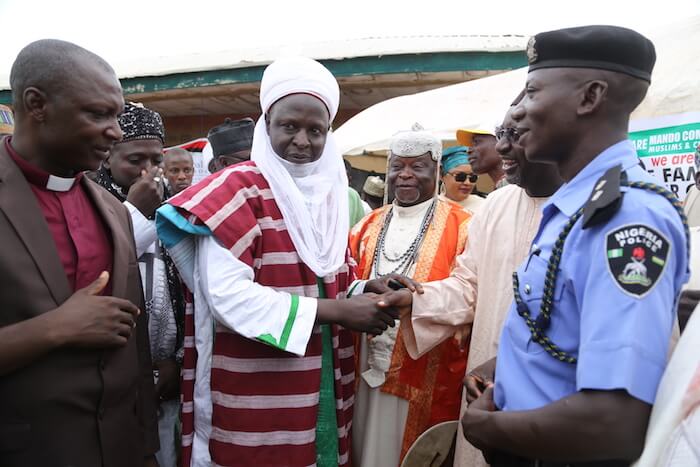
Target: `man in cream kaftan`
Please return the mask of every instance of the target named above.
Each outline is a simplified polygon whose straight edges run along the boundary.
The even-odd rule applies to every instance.
[[[502,325],[513,298],[511,274],[528,254],[542,216],[540,207],[562,182],[552,166],[528,163],[512,131],[512,121],[508,112],[498,135],[497,149],[502,157],[508,185],[490,194],[480,210],[469,223],[467,245],[464,252],[457,257],[455,267],[448,278],[423,284],[424,294],[415,294],[407,301],[412,302],[412,312],[401,319],[407,350],[413,358],[418,358],[442,342],[451,340],[455,332],[463,340],[470,336],[468,372],[496,356]],[[482,455],[463,438],[460,425],[454,467],[486,465]],[[463,402],[462,411],[467,406]]]

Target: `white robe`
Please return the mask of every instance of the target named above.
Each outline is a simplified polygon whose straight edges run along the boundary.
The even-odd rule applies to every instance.
[[[476,214],[480,210],[482,209],[484,204],[486,201],[485,199],[479,196],[474,194],[470,194],[467,198],[460,202],[458,202],[465,210],[472,214]]]
[[[501,328],[513,298],[512,289],[512,274],[525,258],[539,226],[542,214],[540,209],[547,198],[532,198],[521,188],[515,185],[509,185],[492,192],[468,224],[467,245],[464,252],[457,257],[455,268],[448,279],[423,284],[425,291],[423,295],[414,294],[413,311],[410,320],[405,320],[405,341],[410,355],[414,358],[424,354],[446,339],[452,337],[456,331],[468,333],[471,327],[471,340],[468,359],[468,371],[496,356]],[[486,464],[481,453],[465,440],[460,425],[454,467],[476,467]],[[467,406],[463,397],[462,414]]]
[[[659,385],[646,436],[644,451],[634,467],[671,467],[700,466],[700,304],[693,312],[680,339],[677,344]],[[700,290],[700,227],[691,227],[691,260],[690,264],[691,276],[686,288]]]
[[[361,340],[360,357],[360,368],[361,378],[358,386],[354,410],[352,447],[354,467],[398,466],[409,405],[407,400],[380,391],[384,381],[385,371],[389,368],[398,330],[398,320],[396,326],[373,338],[369,341],[364,333]],[[409,207],[402,207],[394,204],[392,216],[385,239],[385,249],[388,256],[394,258],[405,252],[418,235],[421,229],[423,219],[434,199]],[[375,251],[379,258],[379,271],[372,270],[370,279],[392,272],[398,263],[389,261],[383,257],[381,251]],[[405,275],[412,276],[415,271],[414,264]]]
[[[681,337],[661,380],[652,412],[642,455],[634,467],[687,467],[700,466],[700,307],[696,307]]]

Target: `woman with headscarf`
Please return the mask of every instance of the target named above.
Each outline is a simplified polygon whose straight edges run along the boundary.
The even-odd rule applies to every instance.
[[[250,161],[230,166],[175,196],[158,211],[158,231],[194,297],[194,312],[187,315],[183,388],[183,464],[187,466],[232,465],[269,466],[350,465],[348,444],[354,396],[354,365],[353,340],[347,328],[378,334],[394,323],[396,311],[382,312],[373,297],[358,294],[360,290],[380,292],[387,289],[384,282],[353,283],[354,273],[348,251],[348,186],[343,160],[336,146],[330,126],[339,106],[339,86],[330,72],[316,61],[300,57],[277,60],[265,70],[261,84],[260,100],[263,113],[255,127]]]
[[[478,210],[484,199],[477,195],[472,194],[477,182],[478,175],[474,173],[471,166],[468,161],[467,152],[468,148],[464,146],[456,146],[448,148],[443,151],[441,166],[442,193],[444,197],[453,201],[461,205],[464,209],[473,214]]]

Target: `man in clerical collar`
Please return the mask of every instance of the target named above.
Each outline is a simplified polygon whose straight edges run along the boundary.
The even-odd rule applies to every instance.
[[[122,89],[113,69],[101,58],[77,45],[57,40],[39,40],[21,50],[9,74],[16,120],[13,136],[4,138],[0,144],[0,237],[3,246],[0,252],[0,306],[3,311],[0,326],[0,399],[0,430],[3,434],[0,449],[0,465],[33,467],[60,465],[117,467],[154,465],[154,454],[158,449],[157,425],[146,318],[140,283],[128,212],[122,204],[81,174],[87,170],[95,170],[122,136],[117,119],[124,106]]]
[[[255,123],[252,118],[247,117],[239,120],[233,120],[228,118],[221,124],[209,130],[207,137],[212,147],[213,157],[211,164],[213,165],[212,173],[222,170],[231,165],[250,160]]]
[[[179,413],[179,376],[183,353],[185,301],[180,279],[174,264],[158,240],[153,213],[165,197],[161,165],[163,158],[162,152],[165,136],[162,118],[158,113],[141,105],[127,103],[119,118],[119,124],[123,134],[122,139],[112,147],[109,156],[98,172],[96,181],[126,206],[130,213],[134,231],[134,238],[146,304],[145,311],[149,317],[148,326],[156,394],[159,401],[159,425],[160,449],[156,455],[160,467],[173,467],[177,464],[176,429]]]
[[[391,140],[387,174],[387,189],[395,195],[394,202],[370,213],[352,230],[350,246],[358,265],[358,278],[372,279],[394,273],[402,274],[420,282],[442,279],[449,275],[456,257],[465,247],[466,225],[471,216],[457,204],[438,198],[437,191],[442,142],[416,125],[413,130],[399,133]],[[447,341],[417,360],[410,358],[397,327],[370,339],[363,335],[360,346],[359,372],[360,378],[353,421],[353,456],[355,465],[363,467],[399,465],[407,450],[424,431],[437,423],[458,419],[463,375],[468,357],[453,340]]]

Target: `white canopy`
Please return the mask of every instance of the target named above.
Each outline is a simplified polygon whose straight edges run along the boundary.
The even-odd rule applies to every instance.
[[[339,147],[344,155],[357,155],[386,151],[390,139],[395,133],[409,129],[417,122],[444,141],[454,140],[456,130],[460,128],[475,128],[486,124],[492,127],[500,121],[510,104],[524,86],[527,70],[524,68],[494,76],[391,99],[377,104],[368,108],[352,118],[335,131]]]
[[[343,155],[380,154],[386,151],[390,138],[399,131],[408,129],[416,122],[446,141],[454,141],[456,130],[460,128],[492,127],[499,123],[508,107],[524,86],[527,72],[526,67],[511,72],[388,100],[370,107],[352,118],[334,132]],[[657,51],[657,63],[653,73],[652,84],[644,101],[632,115],[633,119],[647,119],[667,115],[700,111],[700,30],[700,16],[693,16],[671,27],[651,36]]]

